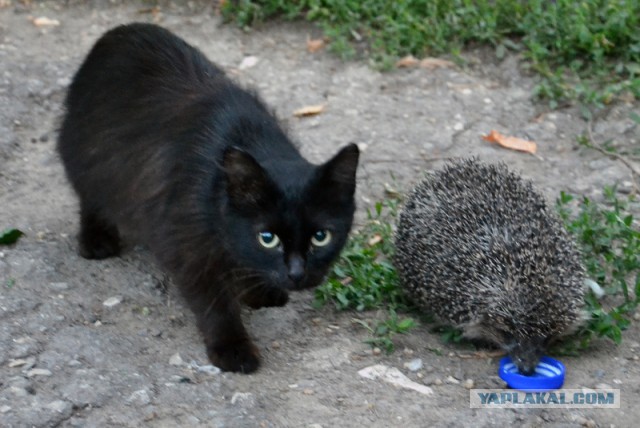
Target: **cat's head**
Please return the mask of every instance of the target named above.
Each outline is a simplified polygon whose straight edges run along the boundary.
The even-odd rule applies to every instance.
[[[354,196],[359,152],[356,145],[351,143],[322,165],[313,165],[298,157],[285,160],[259,162],[245,151],[235,148],[227,149],[224,155],[223,168],[226,178],[226,203],[224,209],[225,231],[225,245],[238,267],[236,277],[248,279],[244,283],[287,289],[301,289],[318,285],[345,243],[352,224],[355,207]]]

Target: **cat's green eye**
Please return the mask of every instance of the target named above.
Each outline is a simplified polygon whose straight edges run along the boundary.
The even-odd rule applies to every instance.
[[[330,231],[326,230],[317,230],[311,238],[311,244],[317,247],[322,247],[328,245],[331,240],[332,236]]]
[[[264,231],[266,232],[259,232],[257,237],[259,244],[268,249],[272,249],[276,247],[280,244],[280,238],[275,234],[270,232]]]

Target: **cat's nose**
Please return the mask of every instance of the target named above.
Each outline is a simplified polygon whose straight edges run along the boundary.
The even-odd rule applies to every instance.
[[[289,257],[288,266],[288,275],[291,280],[296,284],[300,283],[305,276],[305,261],[301,256],[297,255],[293,255]]]

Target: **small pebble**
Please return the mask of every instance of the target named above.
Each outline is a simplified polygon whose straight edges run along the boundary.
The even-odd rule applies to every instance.
[[[60,291],[61,290],[67,290],[69,287],[68,283],[64,282],[53,282],[55,283],[50,283],[50,286],[52,289]]]
[[[582,426],[588,428],[594,428],[598,425],[593,420],[585,418],[586,417],[580,416],[576,418],[575,422],[576,422]]]
[[[25,365],[27,362],[27,360],[23,359],[12,359],[11,361],[10,359],[9,366],[10,368],[19,367]]]
[[[63,77],[65,78],[61,78],[57,79],[56,84],[63,87],[70,85],[71,81],[71,79],[67,77]]]
[[[623,383],[622,380],[618,379],[613,379],[613,383],[617,385],[621,385]]]
[[[405,363],[404,362],[404,367],[411,371],[411,372],[415,372],[419,370],[423,367],[423,363],[421,359],[417,358]]]
[[[238,67],[239,70],[244,70],[253,67],[257,64],[259,60],[258,57],[254,56],[245,56],[241,62]]]
[[[438,378],[433,381],[434,386],[435,385],[442,385],[443,383],[444,382],[440,379]]]
[[[605,383],[600,383],[595,386],[596,391],[598,389],[614,389],[611,386]]]
[[[175,353],[177,354],[172,355],[169,360],[169,364],[175,366],[180,366],[184,364],[184,362],[179,353]]]
[[[273,341],[271,345],[272,348],[275,349],[280,349],[281,345],[280,342],[277,341]]]
[[[71,359],[67,364],[70,367],[77,367],[82,365],[83,364],[79,361],[75,359]]]
[[[127,403],[131,404],[140,405],[146,405],[150,403],[151,399],[147,390],[146,389],[142,389],[133,392],[127,399]]]
[[[220,368],[217,367],[212,365],[202,365],[204,366],[199,366],[197,369],[198,372],[201,372],[210,375],[216,375],[220,373],[221,372]]]
[[[52,374],[51,370],[38,368],[34,368],[26,372],[27,377],[42,376],[51,376]]]
[[[313,395],[314,393],[315,392],[311,389],[304,389],[303,392],[304,395]]]
[[[49,410],[55,411],[62,414],[63,413],[71,407],[71,404],[65,401],[61,400],[56,400],[46,405],[46,408],[51,409]]]
[[[235,392],[232,397],[231,400],[231,404],[234,405],[243,403],[248,404],[246,403],[250,404],[253,401],[254,397],[252,393],[246,392]]]
[[[10,392],[14,395],[18,397],[23,397],[27,396],[28,393],[26,389],[21,387],[15,386],[10,386],[9,389]]]
[[[436,383],[436,380],[440,380],[440,384],[442,384],[442,381],[432,374],[430,374],[422,378],[422,383],[428,386],[437,384]]]
[[[155,419],[157,416],[156,412],[155,412],[152,410],[145,414],[144,419],[145,422],[149,422]]]
[[[445,381],[450,384],[460,384],[460,381],[452,376],[448,376]]]
[[[11,410],[11,407],[7,405],[4,405],[0,407],[0,413],[6,413]]]
[[[381,353],[381,349],[377,347],[374,347],[372,350],[372,354],[375,355],[380,355]]]
[[[118,305],[122,302],[122,297],[120,296],[114,296],[107,299],[103,302],[103,306],[104,306],[108,308],[112,308]]]
[[[200,426],[201,424],[201,420],[193,415],[189,415],[187,418],[188,423],[186,424],[189,426]]]
[[[475,385],[474,381],[471,379],[466,379],[463,385],[465,389],[473,389]]]

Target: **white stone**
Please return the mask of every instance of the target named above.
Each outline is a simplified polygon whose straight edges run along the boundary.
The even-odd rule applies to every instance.
[[[460,384],[460,381],[452,376],[448,376],[445,380],[447,383],[452,384]]]
[[[212,365],[202,365],[204,366],[200,366],[197,368],[198,372],[207,373],[205,374],[214,375],[218,374],[222,371],[217,367]]]
[[[110,308],[114,307],[118,305],[122,302],[122,297],[120,296],[114,296],[107,299],[103,302],[103,305],[108,308]]]
[[[133,392],[128,398],[127,403],[139,405],[146,405],[150,403],[151,399],[147,390],[146,389],[142,389]]]
[[[27,377],[42,376],[51,376],[52,372],[47,369],[35,368],[30,370],[26,372]]]
[[[4,405],[0,407],[0,413],[6,413],[11,410],[11,407],[7,405]]]
[[[405,363],[404,362],[404,367],[411,371],[411,372],[415,372],[419,370],[423,367],[423,363],[421,359],[417,358]]]
[[[361,377],[372,380],[380,379],[393,385],[406,389],[410,389],[425,395],[432,395],[434,391],[430,388],[412,381],[403,374],[396,368],[378,364],[361,369],[358,373]]]
[[[61,400],[56,400],[46,405],[46,409],[47,408],[62,414],[63,413],[71,406],[71,404],[65,401]]]
[[[253,394],[248,392],[235,392],[232,397],[231,399],[231,403],[232,405],[236,405],[238,403],[251,403],[253,400]]]
[[[55,290],[67,290],[69,287],[68,283],[64,282],[52,282],[54,283],[50,283],[50,287]]]
[[[184,364],[184,362],[179,353],[175,353],[177,354],[172,355],[169,360],[169,364],[172,365],[176,366],[180,366]]]
[[[238,67],[239,70],[244,70],[255,66],[258,62],[258,57],[254,56],[245,56],[242,61]]]
[[[28,392],[24,388],[16,386],[10,386],[9,389],[10,392],[14,395],[18,397],[23,397],[27,396]]]

